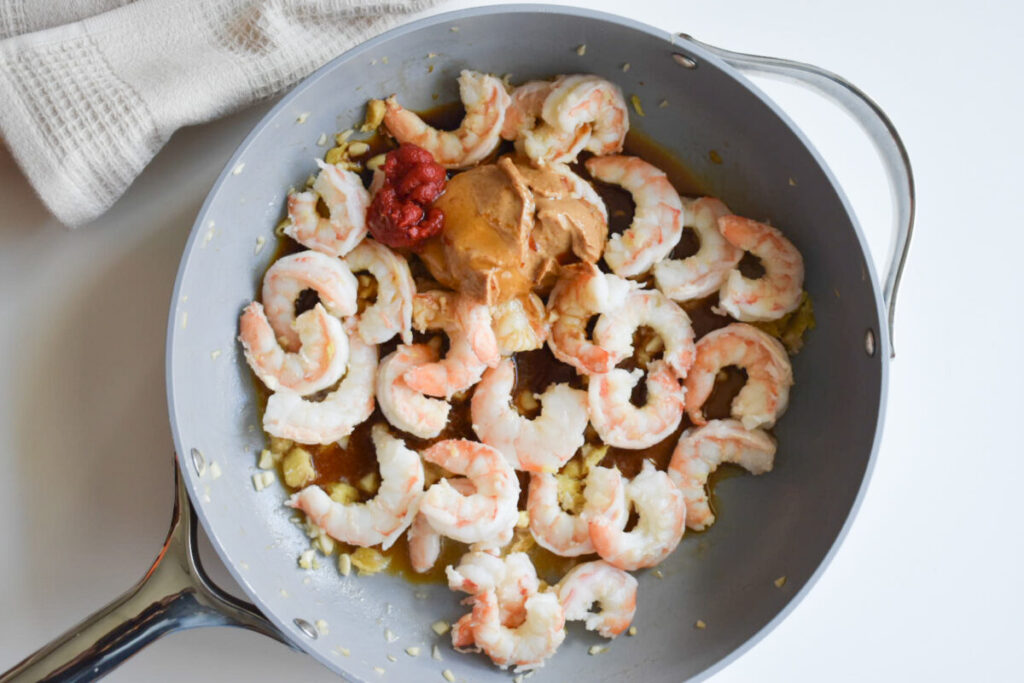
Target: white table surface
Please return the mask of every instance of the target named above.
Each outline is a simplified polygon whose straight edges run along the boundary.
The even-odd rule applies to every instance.
[[[900,292],[886,427],[874,476],[853,529],[821,580],[785,622],[715,678],[715,682],[852,680],[1020,680],[1019,648],[1022,590],[1024,446],[1012,428],[1021,418],[1022,263],[1024,235],[1019,28],[1023,14],[1010,3],[952,2],[745,0],[637,2],[626,4],[592,0],[572,3],[620,13],[724,47],[812,62],[846,76],[876,99],[899,127],[914,163],[919,201],[916,234]],[[0,147],[0,561],[0,671],[5,669],[132,585],[148,567],[164,535],[172,499],[172,448],[163,396],[164,324],[177,261],[196,212],[216,175],[239,141],[269,107],[265,103],[221,121],[179,132],[111,211],[89,226],[70,233],[46,213],[7,152]],[[112,674],[112,681],[336,681],[314,660],[254,634],[231,629],[209,629],[171,635]],[[887,245],[888,199],[878,164],[854,124],[830,106],[789,86],[766,86],[809,134],[842,181],[880,259]],[[209,550],[205,559],[216,579],[227,583],[225,570]]]

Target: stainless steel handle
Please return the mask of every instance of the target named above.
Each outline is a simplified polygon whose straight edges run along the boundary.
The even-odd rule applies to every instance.
[[[794,61],[735,52],[707,44],[681,33],[680,37],[715,55],[739,70],[797,83],[817,92],[840,106],[853,116],[875,147],[886,170],[894,209],[894,222],[887,267],[883,276],[883,298],[888,310],[888,325],[891,354],[895,356],[892,339],[896,295],[907,256],[915,215],[915,197],[913,176],[908,154],[898,133],[888,117],[874,101],[858,88],[838,75],[815,66]]]
[[[0,676],[0,683],[50,681],[91,681],[106,675],[139,650],[167,633],[202,626],[237,626],[259,632],[286,643],[286,639],[254,606],[231,596],[212,583],[202,567],[197,548],[197,520],[176,465],[175,470],[176,497],[169,533],[160,552],[149,570],[135,587]]]

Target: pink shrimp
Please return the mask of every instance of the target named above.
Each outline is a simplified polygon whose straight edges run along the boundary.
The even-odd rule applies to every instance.
[[[761,430],[747,430],[738,420],[712,420],[702,427],[687,429],[681,436],[673,453],[667,472],[684,496],[686,505],[686,524],[690,529],[701,530],[714,523],[715,516],[709,505],[705,487],[708,477],[722,463],[736,463],[756,475],[772,470],[776,444],[773,438]]]
[[[386,551],[411,524],[418,502],[423,495],[424,473],[422,462],[416,452],[407,448],[402,441],[390,435],[386,427],[378,424],[372,429],[372,437],[380,464],[381,484],[375,497],[364,503],[341,503],[333,500],[317,485],[308,486],[292,496],[286,505],[301,510],[318,526],[339,541],[360,546],[381,545]]]
[[[606,517],[598,516],[590,520],[591,540],[600,557],[613,566],[629,571],[657,565],[676,548],[684,533],[686,508],[682,494],[665,472],[657,470],[649,460],[645,460],[641,472],[626,486],[626,497],[639,514],[636,528],[626,532],[623,525],[613,523]]]
[[[412,143],[430,152],[438,163],[448,169],[467,168],[482,160],[497,147],[510,99],[502,82],[496,77],[464,69],[459,76],[460,95],[467,114],[456,131],[440,131],[428,125],[416,114],[403,108],[394,97],[387,98],[384,122],[391,134],[401,143]]]
[[[621,186],[632,194],[636,208],[632,223],[624,233],[612,235],[609,239],[604,254],[605,261],[614,273],[623,277],[632,277],[644,274],[656,263],[669,254],[682,235],[683,207],[679,196],[663,172],[640,158],[627,156],[609,156],[589,158],[584,165],[590,173],[597,180]]]
[[[718,218],[718,227],[725,239],[739,250],[748,251],[759,258],[765,272],[763,276],[753,280],[745,278],[737,268],[732,269],[719,293],[719,307],[733,317],[742,321],[764,321],[777,319],[797,308],[801,300],[804,274],[803,259],[796,247],[775,228],[763,223],[733,215],[728,215]]]
[[[272,391],[286,389],[301,395],[310,394],[333,385],[343,375],[349,356],[348,338],[339,320],[331,315],[319,304],[296,318],[295,327],[302,344],[297,352],[291,353],[282,349],[260,303],[252,302],[244,309],[239,324],[239,340],[242,344],[246,360],[259,379]]]
[[[665,360],[657,360],[649,365],[646,378],[647,398],[645,405],[639,408],[631,404],[632,389],[643,374],[639,368],[631,372],[617,367],[604,374],[591,376],[588,391],[589,410],[591,423],[605,444],[621,448],[642,449],[654,445],[674,432],[681,422],[684,404],[683,399],[684,393],[677,374]]]
[[[771,427],[787,407],[790,387],[793,383],[792,369],[785,349],[777,339],[750,325],[743,323],[735,323],[713,331],[699,340],[696,346],[696,362],[685,380],[687,413],[695,424],[704,425],[707,421],[702,411],[703,404],[711,393],[718,371],[729,366],[738,366],[746,370],[748,380],[732,402],[731,415],[742,422],[745,428]]]
[[[511,405],[511,394],[515,381],[515,366],[512,360],[504,359],[495,367],[486,372],[473,394],[471,405],[472,427],[481,441],[499,450],[514,468],[533,472],[556,471],[584,444],[584,431],[588,423],[587,397],[585,392],[571,388],[566,384],[552,384],[538,397],[542,407],[540,414],[531,420],[523,416]]]
[[[553,474],[531,474],[527,505],[530,530],[538,545],[560,556],[569,557],[596,552],[590,538],[589,519],[599,516],[606,517],[611,525],[625,524],[628,511],[625,498],[625,486],[621,473],[616,469],[593,467],[588,474],[585,485],[583,510],[577,516],[566,512],[559,504],[557,479]]]
[[[616,276],[604,274],[594,264],[580,263],[564,268],[549,297],[548,308],[552,321],[548,344],[556,358],[575,367],[582,373],[586,374],[607,372],[615,366],[614,355],[595,341],[586,338],[586,328],[590,318],[595,315],[617,309],[626,299],[634,284]]]
[[[319,252],[310,250],[284,256],[273,263],[265,274],[262,289],[262,301],[266,315],[283,348],[288,351],[297,350],[300,344],[299,337],[293,326],[295,319],[295,301],[303,290],[311,289],[316,291],[320,302],[331,315],[341,317],[355,315],[357,308],[357,281],[342,261]]]
[[[584,621],[588,630],[596,631],[605,638],[614,638],[626,631],[635,616],[638,583],[636,579],[626,572],[606,562],[598,560],[577,565],[555,586],[567,620]],[[600,604],[600,611],[596,613],[589,611],[594,604]]]
[[[413,390],[432,396],[442,396],[449,399],[455,394],[472,386],[479,381],[487,367],[496,365],[500,359],[498,344],[491,323],[490,311],[486,304],[476,302],[465,295],[456,295],[451,316],[443,322],[451,343],[446,357],[439,361],[425,364],[409,369],[403,376],[406,383]]]
[[[343,256],[353,249],[367,234],[366,213],[370,203],[370,197],[359,176],[353,172],[316,160],[321,169],[312,187],[312,191],[290,194],[287,201],[289,222],[284,229],[285,233],[303,245],[331,256]],[[316,205],[321,198],[328,209],[329,217],[320,216]]]
[[[438,465],[453,473],[466,476],[475,487],[475,492],[468,495],[461,494],[444,478],[428,489],[420,505],[420,511],[434,529],[443,535],[465,543],[478,543],[489,545],[509,540],[518,518],[519,483],[514,471],[499,451],[484,444],[461,439],[440,441],[421,453],[423,459]]]

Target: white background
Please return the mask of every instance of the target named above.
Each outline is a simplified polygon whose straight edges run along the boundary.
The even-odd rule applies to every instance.
[[[886,428],[874,476],[853,530],[818,584],[782,625],[712,680],[716,682],[852,680],[1019,680],[1024,538],[1020,528],[1024,457],[1021,437],[1022,264],[1024,237],[1019,30],[1024,15],[1012,3],[958,2],[735,0],[614,3],[592,0],[572,3],[620,13],[724,47],[812,62],[848,77],[881,103],[902,133],[915,167],[919,203],[916,232],[900,293]],[[0,149],[0,615],[0,671],[132,585],[149,565],[163,537],[172,499],[172,448],[163,399],[164,322],[176,265],[192,221],[210,185],[237,144],[268,107],[263,104],[225,120],[178,133],[116,206],[93,225],[69,233],[45,212],[6,151]],[[171,680],[336,681],[317,663],[264,638],[229,628],[173,634],[132,660],[110,677],[113,681]],[[854,124],[830,106],[788,86],[766,85],[821,149],[853,201],[879,262],[888,243],[888,200],[879,166]],[[226,574],[208,551],[207,562],[221,581]]]

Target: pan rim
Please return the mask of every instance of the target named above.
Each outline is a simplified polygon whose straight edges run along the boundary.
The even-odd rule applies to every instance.
[[[359,680],[313,646],[315,642],[299,636],[294,625],[276,613],[249,584],[246,578],[234,564],[216,532],[200,495],[198,481],[189,468],[180,428],[173,377],[174,351],[179,330],[175,318],[184,278],[211,204],[236,165],[254,141],[300,93],[324,78],[338,63],[371,51],[382,44],[427,27],[471,17],[507,14],[559,15],[606,22],[647,34],[670,45],[682,47],[731,76],[772,111],[807,149],[836,194],[852,226],[866,266],[876,317],[874,332],[878,343],[875,352],[880,364],[880,385],[874,435],[862,479],[841,527],[825,553],[802,587],[794,593],[770,620],[713,664],[693,676],[692,680],[705,680],[728,666],[764,639],[801,603],[829,566],[852,527],[873,474],[884,429],[888,392],[890,349],[889,332],[876,269],[861,227],[845,193],[822,156],[804,133],[776,103],[742,73],[702,47],[678,38],[675,33],[612,13],[552,4],[503,4],[444,12],[398,25],[337,55],[302,80],[285,93],[248,133],[233,153],[212,185],[197,214],[179,262],[169,306],[165,351],[165,385],[171,433],[179,466],[194,509],[215,551],[233,578],[259,610],[288,640],[290,645],[310,655],[330,670],[348,679]]]

